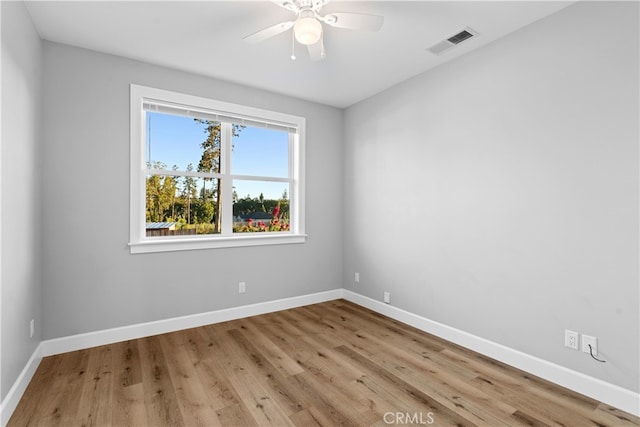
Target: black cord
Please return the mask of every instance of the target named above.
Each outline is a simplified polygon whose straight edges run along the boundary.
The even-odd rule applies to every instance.
[[[597,361],[602,363],[606,363],[606,361],[604,360],[599,359],[594,356],[593,351],[591,344],[588,344],[590,350],[590,354],[593,359]]]

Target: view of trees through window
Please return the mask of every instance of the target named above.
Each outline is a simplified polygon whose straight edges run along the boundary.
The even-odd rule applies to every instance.
[[[228,124],[226,136],[231,134],[230,153],[225,153],[225,124],[212,120],[146,111],[147,140],[146,145],[146,207],[145,216],[147,237],[205,234],[220,234],[223,226],[224,203],[233,203],[233,233],[289,231],[289,135],[285,131],[234,124]],[[230,171],[225,172],[223,166],[227,160]],[[224,185],[232,185],[232,192],[225,190]],[[225,194],[231,194],[231,200],[225,200]]]

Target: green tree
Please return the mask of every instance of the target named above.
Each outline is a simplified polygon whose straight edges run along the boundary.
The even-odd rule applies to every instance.
[[[185,202],[185,211],[186,220],[187,224],[192,224],[192,205],[193,201],[197,196],[197,186],[196,179],[191,176],[183,176],[182,192],[181,196]],[[193,172],[194,168],[192,163],[188,163],[186,170],[189,172]]]
[[[163,222],[167,217],[171,215],[171,208],[175,198],[176,184],[174,177],[154,174],[148,177],[146,181],[146,222]],[[166,169],[166,165],[158,161],[146,164],[148,169],[162,170]]]
[[[213,217],[214,213],[214,204],[211,202],[202,202],[197,205],[196,214],[197,222],[201,224],[204,223],[208,223],[212,222]],[[218,231],[214,229],[214,233]]]
[[[199,172],[214,173],[220,173],[221,147],[221,131],[222,127],[220,122],[195,118],[195,121],[204,125],[204,132],[207,136],[206,140],[199,145],[203,150],[197,169]],[[220,232],[221,228],[221,197],[222,191],[220,179],[205,178],[203,183],[202,196],[204,205],[208,202],[208,197],[206,187],[206,181],[213,181],[213,190],[214,208],[213,219],[215,219],[214,232]],[[244,126],[232,124],[232,136],[237,138]]]
[[[178,185],[178,178],[176,177],[170,177],[172,178],[171,183],[172,188],[171,195],[171,218],[175,219],[176,217],[176,196]],[[177,171],[179,169],[177,165],[173,165],[172,169],[173,171]]]

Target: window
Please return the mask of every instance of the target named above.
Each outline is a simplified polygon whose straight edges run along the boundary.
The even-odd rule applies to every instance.
[[[140,253],[304,242],[304,118],[172,92],[135,85],[131,85],[131,192],[130,245],[131,253]]]

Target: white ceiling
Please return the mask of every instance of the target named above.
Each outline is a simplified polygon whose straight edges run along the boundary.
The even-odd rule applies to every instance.
[[[568,6],[571,1],[333,1],[324,7],[323,12],[358,12],[383,15],[385,20],[382,30],[377,33],[352,31],[324,26],[327,57],[324,61],[311,62],[303,45],[296,46],[297,60],[291,60],[291,33],[287,32],[255,45],[244,42],[243,37],[269,26],[293,18],[291,13],[269,1],[236,1],[27,1],[27,8],[40,35],[44,39],[139,60],[217,78],[342,108],[366,98],[400,82],[479,47]],[[429,46],[460,31],[469,26],[480,35],[439,56],[425,50]]]

